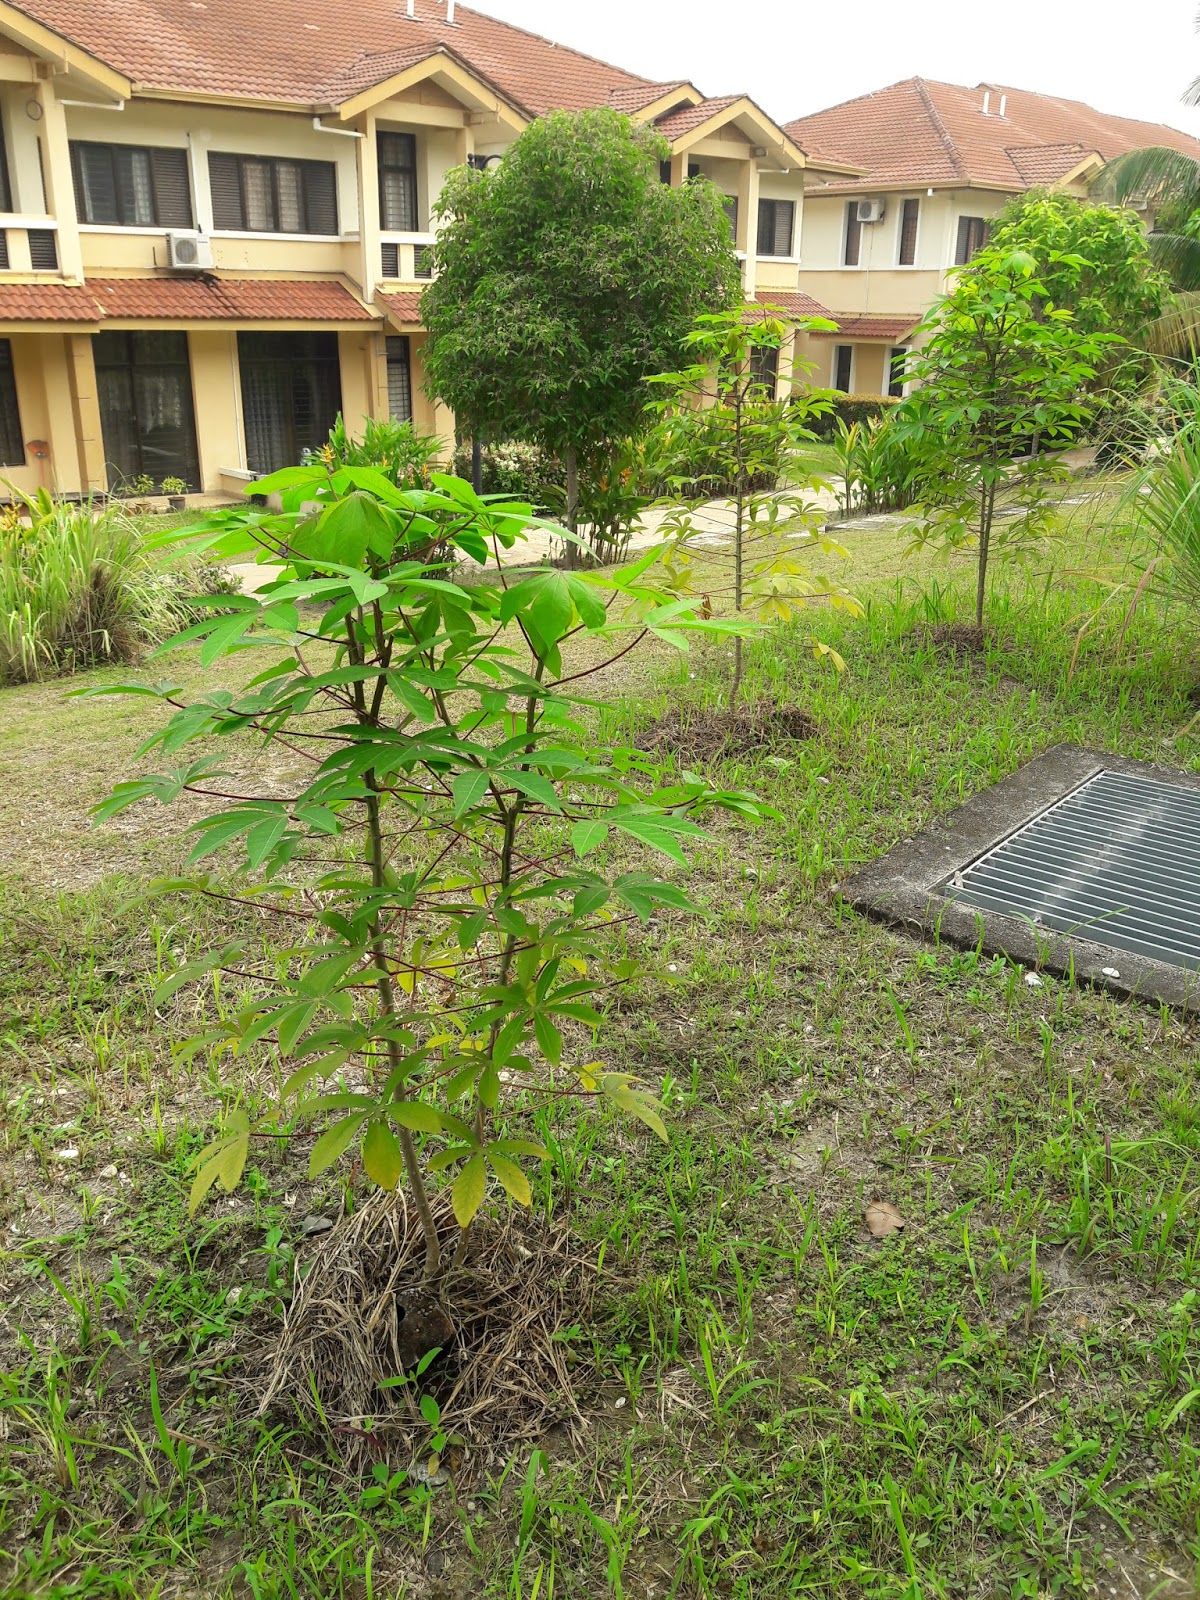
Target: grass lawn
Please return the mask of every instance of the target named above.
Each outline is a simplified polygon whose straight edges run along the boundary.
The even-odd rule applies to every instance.
[[[233,936],[262,944],[255,917],[187,896],[136,902],[146,878],[181,864],[188,813],[143,806],[90,833],[86,808],[135,766],[134,747],[160,716],[146,701],[73,701],[62,681],[4,692],[0,722],[0,979],[4,1128],[0,1173],[0,1590],[4,1595],[546,1599],[565,1596],[933,1599],[940,1596],[1193,1596],[1200,1545],[1200,1101],[1197,1021],[964,951],[920,943],[847,911],[836,892],[843,875],[1059,739],[1200,769],[1200,741],[1189,732],[1200,674],[1193,631],[1147,601],[1117,655],[1118,603],[1086,637],[1069,674],[1080,626],[1107,591],[1085,573],[1121,566],[1125,536],[1102,489],[1074,495],[1071,537],[1024,568],[997,569],[987,653],[963,658],[929,641],[928,626],[969,611],[970,560],[909,559],[895,522],[842,529],[863,621],[814,610],[751,648],[750,689],[808,709],[816,735],[714,770],[771,801],[780,819],[754,829],[722,821],[692,880],[707,920],[661,916],[633,938],[644,971],[608,1019],[603,1057],[642,1076],[669,1104],[670,1145],[629,1123],[508,1111],[553,1151],[534,1202],[595,1264],[593,1302],[561,1330],[582,1421],[503,1451],[469,1450],[444,1488],[403,1480],[414,1456],[354,1468],[339,1437],[309,1427],[286,1398],[261,1419],[239,1381],[247,1351],[277,1338],[303,1222],[363,1193],[348,1161],[310,1185],[307,1140],[267,1142],[237,1193],[186,1219],[187,1162],[238,1088],[227,1062],[170,1052],[224,997],[185,988],[155,1009],[154,986],[183,958]],[[728,667],[723,649],[627,662],[609,675],[605,729],[634,735],[667,706],[714,704]],[[875,1240],[863,1220],[873,1200],[896,1207],[904,1229]],[[249,742],[231,749],[231,767],[286,785]],[[814,634],[846,656],[841,676],[812,658]],[[274,1070],[264,1056],[245,1093],[269,1094]],[[196,682],[194,662],[154,667]]]

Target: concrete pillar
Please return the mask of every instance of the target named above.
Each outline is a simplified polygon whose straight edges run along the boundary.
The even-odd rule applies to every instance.
[[[376,145],[376,117],[373,111],[367,111],[356,125],[365,137],[355,141],[360,225],[360,281],[363,298],[368,302],[372,301],[381,272],[381,252],[379,192]]]
[[[188,336],[201,490],[209,494],[221,493],[220,473],[223,468],[246,470],[246,459],[241,414],[240,378],[237,357],[237,336],[235,330],[218,327],[191,331]]]
[[[105,492],[108,487],[105,464],[92,334],[66,334],[67,374],[78,459],[79,487],[85,492]]]
[[[754,298],[756,285],[759,179],[757,163],[752,157],[741,163],[738,188],[738,249],[744,252],[743,287],[747,301]]]
[[[83,263],[75,207],[74,190],[64,109],[56,97],[52,83],[43,81],[37,85],[36,98],[42,109],[39,127],[47,213],[57,221],[57,241],[60,273],[70,281],[83,282]]]

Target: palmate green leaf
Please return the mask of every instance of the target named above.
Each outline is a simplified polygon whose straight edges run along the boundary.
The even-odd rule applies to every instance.
[[[236,1109],[228,1116],[221,1136],[197,1155],[189,1164],[196,1174],[191,1187],[188,1205],[189,1215],[193,1216],[213,1185],[218,1182],[227,1193],[231,1193],[241,1178],[248,1155],[251,1128],[247,1113]]]
[[[582,858],[603,843],[607,838],[610,830],[607,824],[593,820],[583,820],[574,824],[570,834],[571,844],[577,858]]]
[[[456,820],[475,807],[489,788],[489,774],[483,770],[472,770],[460,774],[454,781],[452,788],[454,807],[453,815]]]
[[[353,1114],[337,1122],[318,1138],[311,1154],[309,1168],[310,1179],[317,1177],[337,1160],[349,1146],[366,1116],[366,1112]]]
[[[388,1117],[410,1131],[424,1133],[435,1134],[442,1131],[443,1117],[435,1107],[426,1102],[416,1101],[389,1101],[386,1108]]]
[[[532,1202],[532,1192],[528,1178],[518,1165],[508,1157],[500,1153],[493,1147],[489,1147],[486,1153],[488,1163],[511,1198],[522,1206],[529,1207]]]
[[[546,778],[537,773],[521,769],[504,769],[495,773],[496,778],[517,789],[528,798],[555,812],[560,812],[562,808],[558,793],[553,784]]]
[[[386,1191],[395,1191],[403,1169],[403,1160],[398,1140],[389,1127],[381,1121],[371,1121],[368,1126],[363,1141],[362,1156],[364,1169],[373,1182]]]
[[[467,1161],[455,1181],[452,1191],[452,1206],[460,1227],[466,1228],[474,1218],[483,1203],[486,1187],[486,1170],[484,1157],[478,1150]]]

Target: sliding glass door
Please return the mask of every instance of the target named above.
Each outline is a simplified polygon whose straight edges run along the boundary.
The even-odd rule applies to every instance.
[[[299,464],[305,451],[324,444],[342,406],[337,333],[278,333],[242,332],[237,336],[247,460],[250,470],[263,474]]]

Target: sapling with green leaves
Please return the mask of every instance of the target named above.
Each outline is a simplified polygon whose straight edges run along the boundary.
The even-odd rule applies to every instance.
[[[666,516],[662,531],[673,539],[673,558],[679,581],[690,585],[695,540],[705,538],[707,559],[719,559],[723,552],[710,541],[714,532],[728,536],[729,581],[721,588],[708,584],[708,597],[727,601],[735,617],[783,621],[816,598],[857,613],[859,603],[827,575],[812,573],[805,558],[814,551],[844,555],[844,549],[824,532],[825,515],[811,497],[820,480],[797,465],[797,452],[815,437],[807,422],[830,408],[826,395],[802,388],[785,403],[775,398],[775,372],[779,350],[794,328],[834,329],[837,324],[818,318],[794,320],[765,306],[701,315],[687,341],[694,363],[685,369],[652,377],[662,396],[652,403],[660,418],[647,448],[678,504]],[[729,708],[736,706],[745,672],[741,631],[734,633]],[[842,657],[822,642],[813,640],[814,653],[842,667]]]
[[[146,798],[205,797],[213,809],[195,825],[194,863],[233,849],[245,887],[202,876],[159,886],[237,900],[265,914],[276,940],[265,964],[237,945],[209,952],[170,975],[160,996],[215,973],[234,974],[249,996],[180,1046],[185,1057],[274,1055],[285,1067],[282,1101],[262,1118],[236,1108],[195,1163],[193,1210],[216,1182],[229,1191],[238,1183],[252,1139],[330,1118],[311,1154],[313,1177],[355,1146],[369,1178],[386,1190],[406,1179],[423,1225],[429,1275],[443,1263],[430,1192],[434,1175],[453,1172],[452,1207],[464,1237],[493,1180],[522,1205],[532,1198],[524,1163],[545,1157],[520,1124],[540,1095],[616,1106],[665,1134],[656,1099],[632,1079],[595,1059],[605,1002],[633,971],[621,955],[621,923],[689,909],[684,848],[703,840],[699,815],[715,806],[752,819],[764,812],[748,794],[718,791],[691,777],[667,785],[642,753],[596,745],[581,718],[592,676],[649,634],[683,647],[691,633],[734,631],[670,591],[659,548],[612,572],[566,573],[545,567],[509,577],[499,561],[534,522],[529,506],[477,496],[464,480],[434,473],[428,489],[400,489],[375,468],[311,463],[253,483],[254,494],[281,496],[281,512],[251,506],[213,514],[192,541],[225,561],[253,555],[278,570],[255,594],[214,599],[212,612],[163,648],[194,648],[206,668],[226,659],[252,664],[240,690],[213,689],[189,699],[177,686],[113,685],[91,692],[155,694],[174,714],[145,747],[175,757],[200,740],[206,752],[169,773],[124,782],[97,811],[105,819]],[[305,768],[291,795],[242,790],[210,747],[213,741],[252,733]],[[618,839],[657,850],[677,871],[672,879],[600,850]],[[461,581],[454,564],[465,559],[482,569]],[[588,658],[572,665],[571,646],[589,641]]]
[[[920,453],[924,518],[916,529],[918,545],[934,541],[952,550],[974,542],[977,550],[975,624],[983,627],[989,561],[995,548],[1024,554],[1053,529],[1056,508],[1050,491],[1064,471],[1046,445],[1063,447],[1073,439],[1090,414],[1084,390],[1117,338],[1077,328],[1070,312],[1054,305],[1029,253],[988,247],[961,271],[916,333],[925,342],[908,367],[916,386],[890,420],[898,441]],[[1047,261],[1058,269],[1085,264],[1049,251]]]

